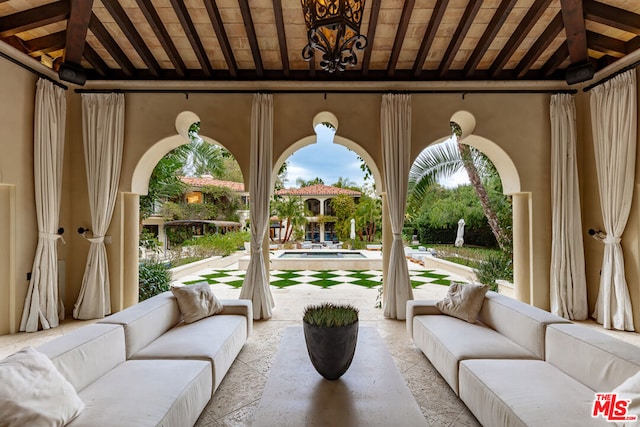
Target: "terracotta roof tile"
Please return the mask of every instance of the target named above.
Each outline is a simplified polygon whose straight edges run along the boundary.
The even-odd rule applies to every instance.
[[[193,187],[215,186],[220,187],[225,187],[230,189],[236,192],[244,192],[244,184],[240,182],[236,182],[226,181],[215,179],[210,176],[204,176],[200,177],[180,177],[181,181]]]
[[[277,195],[287,195],[310,196],[331,196],[342,195],[342,194],[355,197],[361,196],[360,192],[349,189],[335,187],[322,184],[316,184],[311,186],[299,188],[293,188],[283,189],[276,192]]]

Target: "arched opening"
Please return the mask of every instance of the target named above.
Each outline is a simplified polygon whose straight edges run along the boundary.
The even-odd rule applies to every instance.
[[[451,117],[452,127],[455,122],[459,127],[453,131],[457,133],[460,142],[476,149],[489,159],[498,174],[504,195],[511,196],[511,203],[512,213],[510,218],[512,222],[513,281],[515,288],[514,296],[519,299],[528,302],[531,285],[531,257],[532,251],[531,244],[532,240],[531,231],[531,197],[530,193],[522,191],[520,177],[513,161],[510,157],[498,144],[484,137],[473,134],[475,127],[475,118],[469,112],[459,111]],[[429,146],[446,141],[450,137],[444,137],[432,142]],[[454,244],[454,239],[458,240],[454,230],[450,237],[452,247]],[[466,170],[461,173],[466,176]]]

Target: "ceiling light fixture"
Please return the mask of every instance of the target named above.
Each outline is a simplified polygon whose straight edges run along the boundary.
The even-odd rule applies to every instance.
[[[367,46],[367,38],[359,33],[365,4],[365,0],[301,0],[302,7],[307,30],[308,44],[303,48],[302,56],[307,62],[314,59],[314,49],[323,53],[320,62],[321,68],[331,73],[345,70],[347,66],[353,66],[357,64],[355,49],[362,50]]]

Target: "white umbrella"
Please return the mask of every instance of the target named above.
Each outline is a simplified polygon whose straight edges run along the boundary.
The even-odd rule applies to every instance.
[[[462,247],[464,243],[464,237],[463,239],[464,233],[464,227],[465,223],[463,218],[458,221],[458,225],[457,236],[455,242],[455,246],[458,247]]]
[[[355,219],[352,218],[350,221],[351,222],[350,237],[353,241],[354,240],[356,236],[355,231]]]

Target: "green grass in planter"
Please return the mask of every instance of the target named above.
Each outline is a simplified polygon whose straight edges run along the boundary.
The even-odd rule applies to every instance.
[[[309,324],[322,327],[339,327],[353,324],[357,321],[359,312],[358,309],[351,305],[339,305],[331,303],[322,303],[322,304],[307,306],[305,309],[303,316],[303,321]]]

